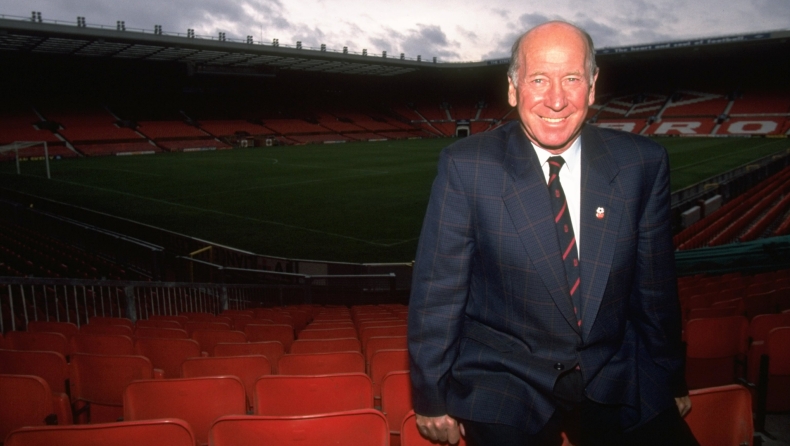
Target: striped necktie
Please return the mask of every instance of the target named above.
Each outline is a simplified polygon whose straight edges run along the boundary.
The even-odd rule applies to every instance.
[[[562,252],[562,256],[570,292],[574,307],[574,311],[577,317],[578,324],[580,327],[582,322],[581,315],[580,284],[579,261],[575,235],[564,191],[560,182],[559,173],[565,161],[561,156],[554,156],[549,158],[549,177],[548,184],[557,232],[558,239]]]

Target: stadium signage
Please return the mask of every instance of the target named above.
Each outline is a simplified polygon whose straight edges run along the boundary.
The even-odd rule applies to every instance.
[[[771,37],[771,33],[758,33],[735,36],[727,36],[723,37],[699,39],[643,45],[630,46],[613,48],[604,48],[596,50],[596,54],[615,54],[632,52],[657,50],[698,46],[759,40],[767,39]]]
[[[736,118],[726,122],[714,133],[718,135],[763,135],[776,134],[780,129],[781,119],[740,119]],[[679,135],[690,136],[711,134],[714,128],[711,121],[685,120],[674,120],[672,121],[664,121],[653,124],[646,134],[659,135]],[[625,121],[603,122],[598,123],[598,127],[615,129],[628,132],[639,133],[644,127],[644,121]]]

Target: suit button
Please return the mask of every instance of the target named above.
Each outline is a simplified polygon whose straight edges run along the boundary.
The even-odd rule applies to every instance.
[[[556,370],[560,371],[564,370],[564,364],[558,362],[558,363],[555,364],[554,367]]]

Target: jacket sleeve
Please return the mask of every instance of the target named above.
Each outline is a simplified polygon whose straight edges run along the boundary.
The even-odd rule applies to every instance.
[[[678,297],[670,219],[670,191],[668,158],[665,149],[658,167],[639,222],[638,249],[635,275],[636,281],[630,303],[630,316],[653,361],[668,372],[670,387],[674,397],[685,396],[688,392],[685,380],[684,367],[685,360],[681,337],[681,315]]]
[[[461,178],[451,155],[445,149],[440,156],[437,176],[434,182],[420,238],[413,274],[412,292],[409,303],[408,336],[414,409],[416,413],[428,416],[446,415],[445,398],[450,369],[456,357],[470,280],[470,262],[474,247],[474,234],[468,196],[464,192]]]

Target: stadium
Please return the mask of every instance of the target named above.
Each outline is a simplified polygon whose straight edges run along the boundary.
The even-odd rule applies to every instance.
[[[0,49],[6,68],[0,75],[0,303],[0,392],[7,403],[0,413],[0,439],[21,426],[60,425],[32,429],[63,445],[67,434],[86,442],[90,434],[151,444],[150,434],[168,444],[244,444],[282,429],[299,429],[311,445],[326,437],[348,435],[349,424],[370,423],[370,438],[343,444],[427,444],[412,427],[405,326],[413,260],[439,152],[455,140],[497,128],[519,117],[507,103],[505,78],[509,59],[446,63],[431,57],[363,53],[245,40],[129,29],[120,21],[114,27],[46,21],[34,12],[31,18],[0,18]],[[587,123],[651,137],[667,148],[670,158],[675,255],[687,353],[686,371],[695,406],[715,410],[716,416],[693,415],[689,422],[702,444],[790,444],[790,193],[790,59],[789,30],[597,49],[595,58],[602,72]],[[201,396],[169,407],[164,401],[198,392]],[[149,386],[128,383],[163,377]]]

